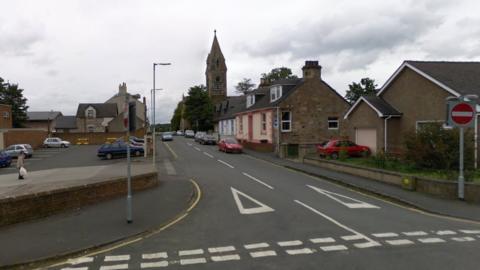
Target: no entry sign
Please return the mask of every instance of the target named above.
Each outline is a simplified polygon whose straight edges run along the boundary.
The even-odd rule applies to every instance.
[[[449,105],[449,112],[450,124],[461,127],[469,127],[473,125],[474,124],[475,110],[475,104],[474,104],[467,102],[455,102]]]

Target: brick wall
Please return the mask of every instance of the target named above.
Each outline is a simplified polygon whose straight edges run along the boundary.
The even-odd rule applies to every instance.
[[[20,128],[18,129],[10,129],[6,130],[3,134],[4,138],[4,147],[8,147],[9,145],[16,144],[30,144],[34,148],[38,148],[42,146],[43,142],[48,135],[48,133],[46,130],[30,129],[24,129]]]

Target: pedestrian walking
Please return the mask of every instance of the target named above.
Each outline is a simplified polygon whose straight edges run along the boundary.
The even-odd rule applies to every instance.
[[[18,171],[18,179],[20,180],[24,179],[22,172],[21,174],[22,167],[24,170],[24,165],[25,153],[22,151],[19,155],[17,159],[17,166],[16,164]]]

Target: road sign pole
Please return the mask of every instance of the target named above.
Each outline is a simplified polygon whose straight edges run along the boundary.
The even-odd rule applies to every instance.
[[[131,164],[130,143],[130,139],[129,116],[129,108],[128,103],[129,105],[128,93],[126,96],[126,104],[125,108],[126,118],[126,122],[125,126],[127,130],[126,140],[127,148],[127,207],[126,211],[127,216],[126,218],[128,224],[132,223],[132,202],[131,181]]]
[[[464,198],[464,128],[460,126],[459,150],[459,167],[458,186],[458,198],[463,200]]]

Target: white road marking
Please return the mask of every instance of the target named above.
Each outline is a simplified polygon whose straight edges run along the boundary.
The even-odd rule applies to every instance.
[[[380,238],[385,238],[396,237],[400,236],[396,233],[390,232],[386,233],[381,233],[371,234],[375,237]]]
[[[460,230],[460,232],[467,234],[480,234],[480,230]]]
[[[273,190],[274,188],[271,186],[256,178],[244,172],[242,174],[251,179],[267,187],[268,188]]]
[[[167,159],[164,159],[164,166],[166,170],[168,176],[169,175],[176,175],[176,171],[174,167],[171,162]]]
[[[336,251],[347,250],[348,248],[346,246],[342,245],[334,245],[332,246],[324,246],[319,248],[323,250],[324,251]]]
[[[128,264],[120,264],[118,265],[102,266],[101,265],[100,270],[117,270],[128,269]]]
[[[200,151],[201,151],[201,149],[197,147],[194,147],[195,150]]]
[[[240,256],[238,254],[234,254],[232,255],[217,256],[213,256],[211,257],[212,261],[216,262],[227,261],[236,260],[240,260]]]
[[[192,144],[191,143],[187,143],[188,146],[192,146]]]
[[[223,247],[220,247],[208,248],[208,251],[211,253],[216,253],[225,252],[234,251],[236,250],[234,246],[227,246]]]
[[[321,189],[320,188],[309,185],[307,185],[307,186],[321,194],[322,194],[352,209],[369,208],[376,208],[376,209],[380,208],[380,207],[358,200],[347,196],[336,193]],[[338,198],[338,197],[353,201],[356,203],[349,203],[342,200]]]
[[[269,251],[262,251],[254,252],[250,252],[250,254],[252,258],[256,258],[272,256],[277,256],[277,254],[276,252],[272,250],[267,250]]]
[[[155,268],[166,267],[170,264],[169,263],[168,261],[159,261],[157,262],[153,262],[141,263],[141,267],[142,269],[147,268]]]
[[[361,235],[355,234],[357,235],[352,235],[342,236],[341,238],[344,240],[348,241],[357,240],[363,239],[365,238]]]
[[[117,255],[115,256],[105,256],[105,257],[104,261],[106,262],[117,261],[123,261],[130,260],[130,255]]]
[[[451,238],[453,241],[462,242],[466,242],[475,241],[475,238],[471,237],[455,237]]]
[[[298,200],[295,200],[295,202],[299,204],[313,212],[319,215],[333,223],[338,226],[356,235],[359,235],[370,242],[374,243],[379,244],[379,243],[362,234],[347,226],[342,224],[330,217],[320,212],[314,208]]]
[[[250,249],[265,248],[269,247],[269,244],[267,243],[254,243],[252,244],[248,244],[244,245],[245,249]]]
[[[397,240],[388,240],[386,241],[388,244],[396,246],[401,245],[408,245],[413,244],[415,243],[407,239],[399,239]]]
[[[181,259],[180,262],[181,265],[187,265],[196,264],[205,263],[207,262],[205,258],[194,258],[192,259]]]
[[[294,246],[302,245],[303,244],[302,241],[298,240],[293,240],[295,241],[287,241],[277,242],[278,245],[283,247]]]
[[[442,231],[437,231],[436,234],[439,235],[453,235],[457,234],[456,232],[449,230],[446,230]]]
[[[193,250],[183,250],[179,251],[179,256],[197,255],[203,254],[204,253],[203,249],[197,249]]]
[[[315,244],[322,243],[331,243],[335,242],[335,239],[331,238],[332,237],[328,237],[326,238],[316,238],[310,239],[311,242]]]
[[[424,236],[429,234],[423,231],[413,231],[411,232],[403,232],[404,235],[409,236]]]
[[[233,169],[235,167],[226,162],[218,159],[217,161]]]
[[[446,241],[440,238],[421,238],[417,240],[422,243],[442,243]]]
[[[73,265],[84,263],[88,263],[93,262],[94,258],[92,257],[79,257],[81,258],[70,259],[66,262]]]
[[[301,249],[296,249],[286,250],[287,254],[292,255],[306,254],[310,254],[314,253],[314,250],[309,248],[305,248]]]
[[[63,268],[60,270],[88,270],[88,267],[68,267],[67,268]]]
[[[164,258],[168,258],[168,254],[165,252],[161,252],[157,253],[152,253],[146,254],[142,254],[142,259],[153,259]]]
[[[241,214],[256,214],[261,213],[272,212],[275,210],[274,209],[262,203],[243,193],[231,187],[231,189],[234,199]],[[241,202],[239,198],[239,195],[243,196],[243,197],[248,199],[258,205],[260,206],[246,209]]]
[[[214,156],[206,152],[202,152],[205,153],[203,154],[211,158],[214,158]]]
[[[362,243],[355,243],[354,245],[355,247],[363,249],[364,248],[368,248],[373,247],[380,246],[382,245],[377,242],[366,242]]]

